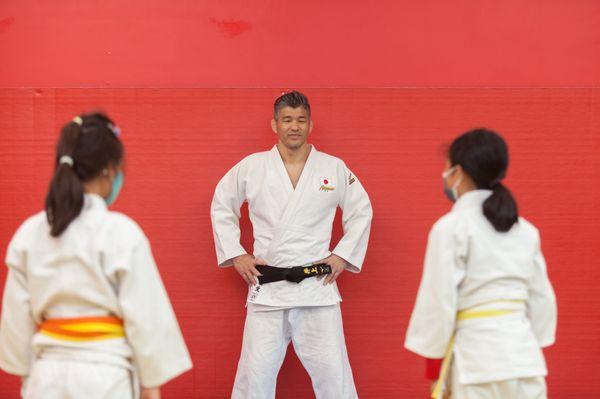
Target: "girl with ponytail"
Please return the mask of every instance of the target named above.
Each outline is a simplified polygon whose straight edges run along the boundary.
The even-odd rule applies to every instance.
[[[160,385],[191,368],[191,361],[174,313],[154,261],[148,240],[139,226],[124,214],[110,211],[107,207],[115,201],[123,183],[122,161],[123,151],[119,128],[105,114],[94,113],[78,116],[63,127],[56,149],[55,169],[46,198],[45,211],[31,217],[20,226],[9,245],[6,258],[8,272],[0,321],[0,369],[23,377],[22,396],[28,399],[63,399],[78,398],[101,399],[160,399]]]
[[[406,348],[428,359],[428,376],[437,380],[432,387],[432,398],[546,398],[545,376],[547,371],[541,348],[554,344],[556,324],[556,302],[552,286],[548,278],[538,230],[531,223],[519,216],[515,199],[503,182],[508,166],[508,150],[505,141],[495,132],[485,129],[475,129],[455,138],[449,149],[446,167],[442,175],[445,195],[454,203],[452,210],[435,223],[429,234],[422,279],[405,340]]]
[[[72,122],[63,127],[56,149],[55,172],[46,199],[46,214],[48,222],[51,227],[50,234],[54,237],[58,237],[80,213],[84,204],[84,192],[94,192],[106,199],[108,206],[114,201],[120,190],[123,180],[123,175],[120,167],[123,155],[123,147],[119,139],[116,125],[103,114],[96,113],[88,115],[75,117]]]

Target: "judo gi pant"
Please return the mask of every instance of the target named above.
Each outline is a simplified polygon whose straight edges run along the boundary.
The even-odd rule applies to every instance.
[[[46,359],[42,358],[35,360],[30,374],[23,388],[23,399],[136,399],[132,387],[132,376],[130,370],[122,367],[107,364],[61,359]]]
[[[288,345],[291,341],[298,357],[310,376],[316,399],[352,399],[358,397],[355,387],[344,338],[341,312],[339,304],[328,306],[302,307],[275,310],[257,311],[266,307],[248,304],[241,355],[232,394],[232,399],[275,399],[277,375],[284,359]]]
[[[461,384],[458,380],[457,373],[451,373],[451,399],[546,399],[547,397],[545,378],[541,376],[537,377],[521,378],[512,379],[479,384]]]

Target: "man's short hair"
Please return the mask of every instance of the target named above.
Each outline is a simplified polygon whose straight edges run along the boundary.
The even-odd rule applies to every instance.
[[[307,111],[309,118],[311,114],[310,103],[305,95],[298,91],[293,91],[283,94],[277,98],[274,104],[274,119],[277,119],[278,113],[282,108],[287,107],[295,108],[302,107]]]

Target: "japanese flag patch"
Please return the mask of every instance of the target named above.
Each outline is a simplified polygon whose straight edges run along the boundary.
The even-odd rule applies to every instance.
[[[327,191],[332,191],[336,188],[333,185],[332,180],[329,178],[325,177],[321,177],[320,180],[320,186],[319,190],[322,191],[329,192]]]

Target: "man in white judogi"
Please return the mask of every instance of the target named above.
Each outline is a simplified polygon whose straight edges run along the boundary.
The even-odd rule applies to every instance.
[[[272,129],[279,137],[278,143],[269,151],[252,154],[233,167],[217,184],[211,208],[211,214],[218,264],[223,267],[232,265],[249,285],[248,307],[241,355],[231,398],[274,398],[277,376],[290,341],[311,378],[316,398],[341,399],[357,397],[344,339],[340,305],[341,298],[335,282],[343,271],[360,272],[367,248],[372,215],[372,208],[367,194],[359,181],[339,159],[318,151],[306,141],[313,127],[308,100],[300,92],[290,92],[276,99]],[[306,278],[299,283],[282,280],[265,284],[258,284],[259,271],[256,265],[266,265],[282,268],[310,265],[323,262],[331,267],[331,274]],[[254,253],[249,255],[240,243],[240,208],[244,201],[248,202],[254,237]],[[332,225],[338,205],[342,210],[344,235],[335,248],[330,251]]]

